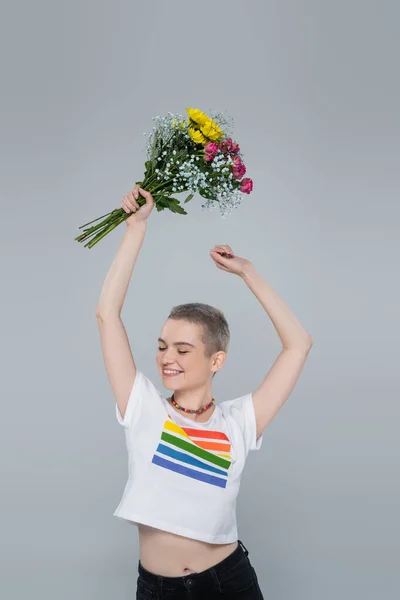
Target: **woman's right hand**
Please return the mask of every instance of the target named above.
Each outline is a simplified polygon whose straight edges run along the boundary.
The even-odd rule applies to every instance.
[[[129,193],[124,196],[121,202],[121,206],[123,210],[128,213],[134,213],[126,219],[126,225],[129,226],[140,221],[146,221],[155,205],[153,198],[151,193],[143,189],[137,184]],[[141,206],[138,203],[139,193],[147,202]]]

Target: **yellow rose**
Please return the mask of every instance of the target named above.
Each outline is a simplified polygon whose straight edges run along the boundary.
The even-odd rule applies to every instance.
[[[186,108],[190,118],[199,125],[204,125],[209,119],[209,117],[204,113],[198,109]]]
[[[188,131],[190,136],[195,143],[199,143],[205,145],[206,141],[207,141],[203,134],[198,130],[191,127]]]

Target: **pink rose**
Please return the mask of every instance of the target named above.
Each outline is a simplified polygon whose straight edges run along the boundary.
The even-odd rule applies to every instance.
[[[219,145],[214,142],[208,142],[205,146],[205,152],[213,156],[213,157],[217,154],[219,147],[217,146]]]
[[[236,168],[240,168],[243,163],[241,157],[239,156],[234,156],[232,160],[233,160],[233,168],[236,169]]]
[[[233,175],[236,180],[240,180],[246,172],[246,168],[244,167],[243,169],[239,170],[236,169],[232,171]]]
[[[240,150],[239,144],[235,142],[233,142],[232,138],[227,138],[227,139],[221,142],[220,147],[221,150],[226,153],[233,154],[237,154]]]
[[[213,161],[213,160],[215,156],[216,155],[211,154],[207,154],[207,152],[204,156],[204,160],[205,162],[209,162]]]
[[[232,140],[231,138],[227,138],[220,143],[220,148],[222,152],[227,153],[231,151],[232,144]]]
[[[246,172],[246,168],[242,161],[241,161],[240,157],[234,157],[238,159],[233,165],[232,170],[232,172],[234,177],[238,180],[242,178]]]
[[[248,194],[252,191],[253,187],[253,183],[252,179],[248,178],[245,178],[241,181],[240,186],[240,191],[244,193]]]
[[[221,141],[220,147],[223,152],[231,154],[238,153],[240,149],[239,145],[235,142],[233,142],[232,138],[227,138],[227,139],[222,142]]]

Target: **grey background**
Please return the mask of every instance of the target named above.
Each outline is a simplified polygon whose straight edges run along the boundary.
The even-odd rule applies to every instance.
[[[399,324],[398,320],[399,156],[399,4],[387,1],[286,1],[154,2],[100,1],[37,2],[4,3],[1,18],[1,155],[2,265],[1,356],[2,372],[1,465],[1,598],[99,599],[134,597],[138,551],[136,529],[112,517],[126,483],[127,467],[123,432],[116,422],[114,401],[101,357],[95,310],[101,287],[123,233],[122,226],[90,251],[74,241],[79,225],[114,209],[143,173],[145,137],[156,114],[185,111],[186,106],[226,111],[235,118],[235,138],[241,144],[254,191],[230,217],[222,219],[218,211],[202,211],[199,196],[188,205],[188,217],[153,211],[122,314],[137,365],[161,387],[155,364],[156,339],[172,305],[199,300],[222,308],[231,327],[232,341],[227,363],[213,384],[217,403],[257,388],[280,351],[280,340],[261,305],[239,278],[215,268],[207,251],[216,244],[229,243],[236,254],[247,257],[288,304],[314,338],[314,345],[296,388],[265,433],[262,451],[250,455],[238,503],[239,533],[256,568],[265,597],[276,600],[391,599],[398,598],[399,530]]]

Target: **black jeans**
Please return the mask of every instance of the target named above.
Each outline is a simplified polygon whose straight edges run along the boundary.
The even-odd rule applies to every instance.
[[[217,598],[221,599],[250,600],[263,600],[263,596],[258,583],[257,575],[248,557],[248,551],[239,539],[239,545],[230,555],[220,562],[204,571],[179,577],[165,577],[145,570],[139,559],[136,600],[212,600]]]

